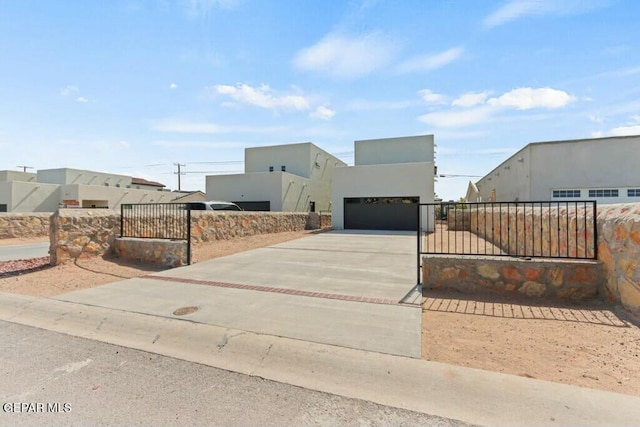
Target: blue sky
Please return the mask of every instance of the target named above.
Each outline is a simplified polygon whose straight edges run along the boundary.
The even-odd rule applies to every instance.
[[[632,0],[584,0],[440,1],[232,0],[82,1],[0,0],[0,169],[17,170],[17,164],[39,169],[72,167],[139,176],[177,187],[174,162],[185,164],[182,189],[204,189],[206,174],[242,171],[244,147],[311,141],[352,164],[354,140],[434,133],[439,174],[435,192],[446,200],[463,197],[470,176],[481,176],[529,142],[636,134],[640,134],[640,2]]]

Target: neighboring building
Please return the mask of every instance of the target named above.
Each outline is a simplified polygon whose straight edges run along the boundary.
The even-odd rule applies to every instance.
[[[434,203],[434,135],[405,137],[355,141],[355,151],[354,166],[335,169],[332,190],[332,227],[337,229],[416,230],[418,218],[417,203]]]
[[[640,202],[640,136],[626,136],[589,139],[530,143],[498,166],[475,184],[476,188],[470,187],[466,197],[468,201],[558,201],[596,200],[600,203]]]
[[[39,170],[36,174],[10,171],[0,171],[0,212],[52,212],[61,207],[100,208],[119,209],[122,203],[147,203],[169,202],[186,193],[165,191],[163,184],[123,175],[111,174],[92,171],[64,168],[58,169]]]
[[[206,201],[208,200],[205,193],[199,190],[195,191],[191,191],[185,193],[188,193],[182,196],[181,196],[174,199],[173,202],[177,203],[196,202]]]
[[[234,202],[245,210],[297,212],[316,211],[327,211],[331,209],[331,183],[335,170],[347,166],[344,162],[311,143],[307,143],[245,148],[245,174],[206,176],[206,194],[208,200],[220,200]]]

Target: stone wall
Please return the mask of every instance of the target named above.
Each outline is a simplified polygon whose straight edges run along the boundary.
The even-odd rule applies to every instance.
[[[610,301],[621,302],[624,307],[635,315],[640,317],[640,203],[633,204],[622,204],[598,206],[598,257],[604,264],[607,274],[605,290]]]
[[[240,237],[261,234],[297,231],[320,228],[321,223],[318,219],[319,214],[313,213],[255,212],[228,212],[192,211],[191,241],[195,243],[217,240],[225,240]]]
[[[115,238],[120,236],[120,213],[112,210],[80,209],[61,209],[51,217],[51,264],[57,265],[79,257],[102,256],[109,252]],[[236,237],[310,229],[317,229],[331,223],[330,215],[314,213],[248,212],[204,211],[192,211],[191,230],[193,243],[231,239]],[[177,216],[168,215],[161,218],[156,215],[147,215],[135,224],[125,224],[126,235],[136,234],[142,237],[167,234],[178,229],[180,221]]]
[[[506,253],[513,255],[526,256],[550,256],[594,258],[594,219],[589,205],[586,214],[583,206],[539,207],[533,207],[522,204],[517,207],[512,204],[508,206],[495,208],[479,209],[472,207],[458,221],[459,229],[464,229],[472,232],[498,247]]]
[[[112,248],[117,257],[124,258],[169,268],[178,267],[187,264],[187,243],[183,240],[175,240],[144,238],[116,238],[112,244]]]
[[[598,294],[599,286],[606,279],[602,262],[588,261],[537,259],[530,260],[515,258],[499,258],[482,256],[430,255],[423,258],[423,289],[452,289],[465,293],[493,293],[576,300],[592,298]]]
[[[74,259],[95,256],[101,256],[107,253],[116,236],[120,233],[120,216],[117,211],[105,209],[60,209],[51,216],[50,227],[50,243],[51,265],[58,265]]]
[[[0,239],[40,237],[49,235],[50,221],[51,213],[0,213]]]
[[[494,244],[507,253],[526,255],[565,254],[569,256],[583,256],[592,257],[594,244],[593,219],[585,217],[583,208],[570,205],[558,210],[547,208],[541,210],[525,209],[523,204],[517,209],[513,205],[507,207],[484,210],[457,211],[457,216],[452,215],[448,220],[449,225],[453,220],[459,229],[466,229]],[[598,205],[596,222],[597,244],[597,258],[603,263],[605,274],[600,290],[610,301],[622,304],[624,308],[640,317],[640,203],[627,204]],[[511,234],[507,235],[507,229],[511,229]]]

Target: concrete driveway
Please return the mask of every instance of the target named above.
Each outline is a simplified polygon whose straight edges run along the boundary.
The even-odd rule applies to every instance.
[[[61,300],[160,316],[172,317],[236,329],[403,356],[420,357],[421,316],[419,292],[415,292],[416,274],[415,234],[403,232],[368,232],[335,231],[319,234],[265,248],[257,249],[151,275],[58,296]],[[173,313],[176,309],[193,305],[199,309],[191,314],[176,317]]]

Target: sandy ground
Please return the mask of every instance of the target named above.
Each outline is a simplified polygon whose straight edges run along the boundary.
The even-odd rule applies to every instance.
[[[529,300],[501,300],[496,296],[467,299],[458,294],[430,292],[423,305],[423,359],[600,389],[640,396],[640,327],[626,314],[599,301],[578,305],[557,305],[547,302],[536,304]],[[157,269],[143,265],[111,258],[93,258],[55,267],[45,266],[30,272],[16,273],[0,273],[0,292],[10,292],[46,297],[96,286],[146,274]],[[194,246],[194,258],[196,262],[303,237],[313,232],[293,232],[248,237],[202,244]],[[42,240],[17,239],[12,244],[24,244]],[[10,244],[5,240],[0,240],[0,245]]]
[[[63,265],[51,267],[42,262],[35,267],[29,263],[25,263],[30,270],[19,272],[4,272],[0,262],[0,292],[6,292],[24,294],[42,297],[49,297],[65,293],[97,286],[147,274],[161,270],[160,268],[112,257],[80,259]],[[295,239],[309,235],[313,231],[301,231],[244,237],[231,240],[218,241],[194,245],[193,250],[193,258],[194,262],[206,260],[252,249],[271,245]],[[35,243],[42,239],[13,239],[15,244]],[[13,268],[4,270],[16,270]]]

